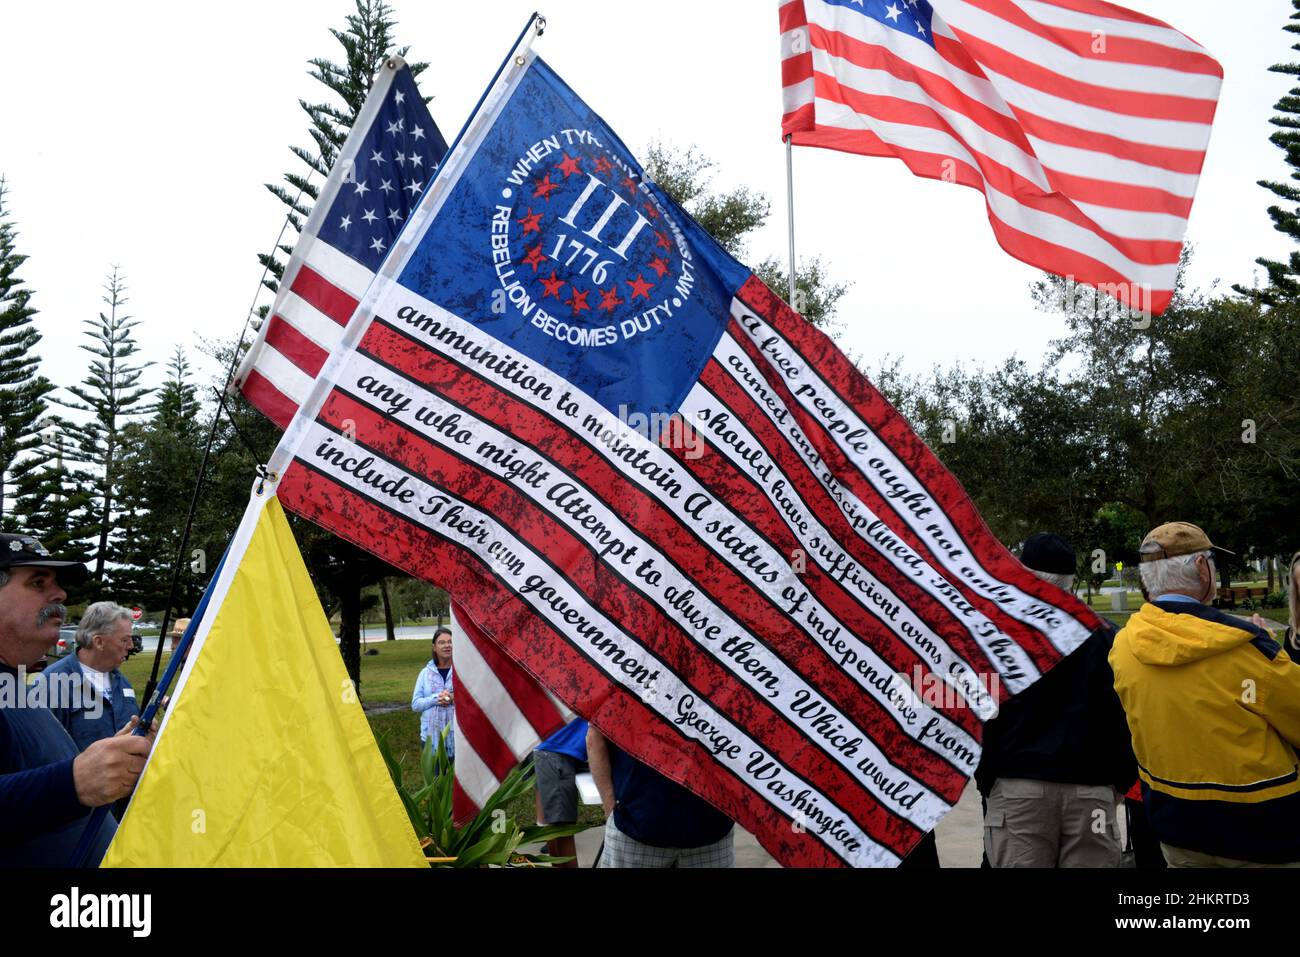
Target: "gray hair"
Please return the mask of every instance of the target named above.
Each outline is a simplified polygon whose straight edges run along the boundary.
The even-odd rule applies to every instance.
[[[7,584],[10,579],[10,575],[8,570],[0,570],[0,588],[3,588]]]
[[[133,618],[131,611],[111,601],[101,601],[90,605],[83,615],[77,628],[75,641],[78,648],[91,648],[94,635],[104,633],[115,621],[123,619],[129,621]]]
[[[1036,577],[1057,587],[1066,592],[1073,593],[1074,591],[1075,576],[1072,574],[1056,573],[1046,572],[1034,569],[1029,569]]]
[[[1196,560],[1199,556],[1212,559],[1212,551],[1205,551],[1142,563],[1140,567],[1140,573],[1143,584],[1151,598],[1174,592],[1194,592],[1200,589],[1200,581]]]

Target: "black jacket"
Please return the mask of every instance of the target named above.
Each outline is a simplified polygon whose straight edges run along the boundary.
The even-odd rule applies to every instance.
[[[1003,704],[1000,714],[985,725],[984,748],[975,776],[978,789],[986,798],[998,778],[1021,778],[1068,784],[1109,785],[1124,793],[1135,783],[1137,772],[1127,720],[1114,687],[1114,677],[1107,658],[1117,630],[1107,623],[1029,688]]]

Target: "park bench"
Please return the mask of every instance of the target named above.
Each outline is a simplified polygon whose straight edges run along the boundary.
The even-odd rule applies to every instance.
[[[1231,586],[1218,588],[1218,596],[1215,602],[1215,607],[1234,609],[1241,603],[1247,601],[1261,601],[1268,596],[1268,589],[1264,587]]]

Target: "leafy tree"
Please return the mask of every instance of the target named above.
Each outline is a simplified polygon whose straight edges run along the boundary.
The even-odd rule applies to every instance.
[[[73,399],[55,401],[88,417],[77,421],[59,419],[59,426],[70,441],[69,457],[82,464],[75,477],[85,484],[91,497],[97,541],[93,555],[95,579],[103,583],[105,566],[114,546],[115,506],[119,501],[118,491],[123,475],[122,431],[133,419],[152,410],[143,403],[153,390],[138,385],[142,372],[150,363],[139,364],[136,359],[137,348],[132,331],[138,323],[124,313],[126,288],[119,270],[115,268],[108,279],[103,300],[109,312],[100,314],[98,320],[85,320],[86,334],[92,343],[80,347],[94,356],[83,384],[67,388]]]
[[[0,176],[0,512],[5,528],[12,530],[19,526],[5,500],[6,484],[14,481],[16,469],[21,471],[33,467],[31,463],[19,464],[19,459],[36,450],[42,441],[40,433],[47,408],[45,398],[55,387],[36,372],[40,360],[35,351],[42,337],[31,322],[37,311],[29,305],[31,293],[16,274],[27,258],[16,251],[16,232],[5,209],[6,181]]]
[[[747,253],[747,239],[753,231],[763,225],[770,213],[770,203],[764,195],[743,186],[726,193],[715,192],[710,187],[715,162],[692,148],[681,151],[656,140],[647,148],[646,171],[666,193],[689,213],[730,254],[743,260]],[[813,258],[797,268],[794,307],[805,319],[815,326],[825,326],[832,320],[837,303],[847,290],[847,285],[832,283],[820,259]],[[788,298],[788,267],[773,256],[751,267],[760,279],[784,298]]]
[[[65,450],[68,444],[62,432],[55,428],[33,452],[33,461],[20,471],[16,479],[16,498],[15,511],[18,526],[41,541],[54,555],[72,560],[87,561],[91,550],[91,539],[98,529],[93,520],[93,501],[90,491],[76,477],[66,461]]]

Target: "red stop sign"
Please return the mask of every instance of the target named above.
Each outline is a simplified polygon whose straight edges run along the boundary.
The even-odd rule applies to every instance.
[[[133,607],[131,610],[132,620],[134,621],[138,621],[142,618],[143,612],[141,608],[137,607]]]

